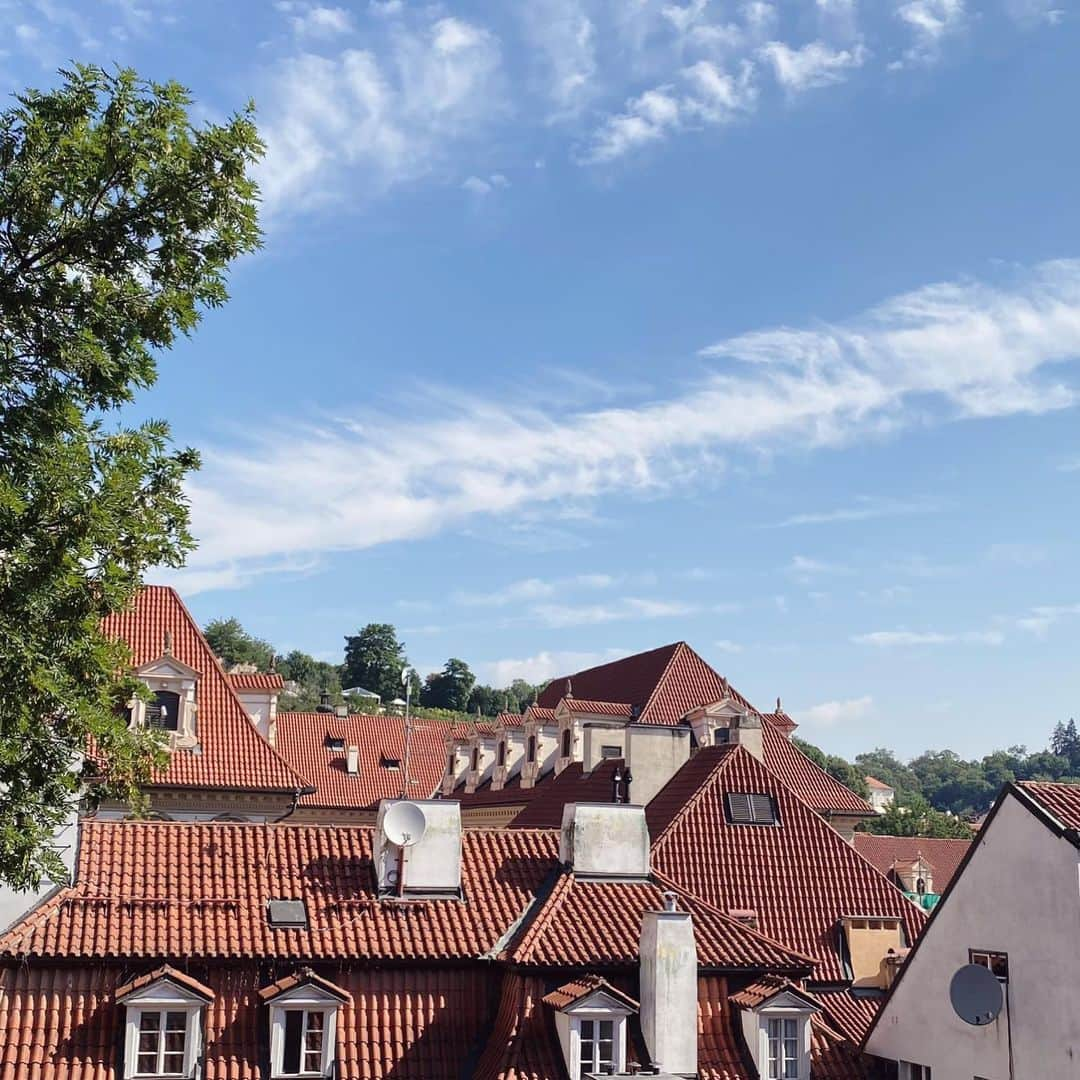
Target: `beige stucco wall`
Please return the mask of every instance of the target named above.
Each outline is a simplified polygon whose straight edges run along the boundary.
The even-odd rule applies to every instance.
[[[690,747],[690,729],[685,727],[630,725],[626,730],[626,761],[633,775],[630,793],[631,802],[645,806],[661,790],[688,759]]]
[[[1080,1079],[1080,1011],[1075,1008],[1080,975],[1080,851],[1055,835],[1012,796],[1008,796],[988,829],[984,831],[968,865],[934,919],[868,1043],[868,1050],[879,1057],[931,1066],[934,1080],[1050,1080]],[[994,1024],[981,1028],[967,1025],[954,1014],[948,995],[953,972],[968,963],[968,948],[1002,950],[1009,954],[1010,972],[1006,1008]],[[1013,1058],[1010,1072],[1010,1031]]]

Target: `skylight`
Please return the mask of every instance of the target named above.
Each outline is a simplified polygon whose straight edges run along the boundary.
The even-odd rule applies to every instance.
[[[327,736],[325,743],[326,748],[332,752],[345,752],[345,740],[342,738]]]
[[[267,914],[269,925],[274,928],[294,928],[305,929],[309,926],[305,902],[301,899],[273,899],[268,902],[267,909]]]
[[[775,825],[779,824],[776,806],[771,795],[756,793],[733,793],[725,795],[726,808],[728,821],[733,824]]]

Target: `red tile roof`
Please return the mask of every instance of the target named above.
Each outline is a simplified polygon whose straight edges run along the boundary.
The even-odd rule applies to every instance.
[[[755,1009],[777,995],[786,991],[790,991],[804,998],[811,1004],[816,1004],[811,996],[789,980],[773,975],[765,975],[731,995],[729,1000],[739,1008]]]
[[[141,989],[163,979],[170,981],[207,1001],[213,1000],[214,991],[191,976],[165,963],[151,971],[132,979],[116,988],[113,995],[118,1002]]]
[[[85,821],[82,830],[75,884],[53,896],[0,938],[0,955],[84,959],[110,957],[258,957],[312,960],[361,956],[383,960],[471,958],[488,952],[523,913],[541,883],[557,864],[557,835],[552,832],[467,830],[463,840],[462,883],[465,900],[381,901],[376,898],[371,858],[372,828],[253,824]],[[270,928],[265,910],[269,899],[304,899],[309,921],[308,929]]]
[[[749,1080],[758,1076],[756,1070],[749,1070],[743,1061],[739,1048],[741,1040],[735,1033],[732,1022],[732,1013],[728,1003],[726,979],[715,976],[701,976],[698,981],[698,1046],[699,1050],[698,1071],[699,1080]]]
[[[872,776],[865,776],[865,781],[868,787],[875,790],[886,791],[893,791],[894,789],[889,785]]]
[[[491,1022],[491,969],[479,965],[472,968],[376,969],[356,967],[329,972],[349,998],[338,1013],[337,1080],[458,1080]],[[118,1080],[117,1036],[122,1012],[113,1000],[114,988],[123,978],[126,967],[104,965],[18,966],[0,970],[0,1080]],[[265,979],[258,964],[247,962],[234,966],[214,963],[199,970],[198,975],[215,993],[205,1015],[205,1080],[260,1080],[266,1048],[265,1009],[257,994]],[[557,1072],[537,1073],[537,1080],[550,1080]]]
[[[623,759],[603,759],[591,773],[585,774],[583,763],[573,762],[559,774],[545,778],[531,790],[535,793],[526,806],[511,823],[513,828],[561,828],[564,805],[574,802],[609,802],[612,798],[614,772],[624,766]]]
[[[782,709],[778,708],[776,712],[762,714],[763,718],[770,722],[775,728],[779,730],[787,736],[790,737],[799,726],[789,715],[785,713]]]
[[[507,728],[518,728],[524,725],[525,719],[523,714],[508,712],[502,712],[496,717],[495,724],[497,725],[501,724]]]
[[[257,791],[292,792],[306,786],[306,780],[287,765],[255,729],[200,630],[173,588],[149,585],[140,592],[131,610],[103,620],[103,631],[110,637],[123,639],[131,650],[133,665],[138,668],[162,657],[166,633],[171,635],[171,655],[201,674],[196,693],[198,706],[197,723],[199,753],[182,749],[172,752],[168,767],[154,776],[151,786],[210,788]]]
[[[565,701],[568,708],[574,712],[598,715],[621,717],[630,717],[632,713],[632,706],[626,703],[586,700],[575,698],[566,698]]]
[[[278,713],[276,725],[276,746],[282,757],[316,789],[314,793],[301,797],[301,805],[324,808],[355,808],[376,806],[381,799],[401,797],[404,777],[404,717],[390,715],[338,717],[324,713]],[[437,790],[445,769],[444,740],[449,727],[445,722],[414,719],[410,750],[410,798],[429,798]],[[359,773],[353,776],[346,771],[348,746],[359,747]],[[346,750],[332,751],[325,746],[328,737],[342,740]],[[397,769],[386,767],[387,761],[397,761],[401,766]]]
[[[920,856],[932,867],[934,892],[941,893],[951,880],[971,845],[971,840],[946,838],[903,837],[859,832],[855,834],[854,843],[856,850],[882,873],[888,877],[897,863],[913,864]]]
[[[1024,781],[1015,785],[1041,805],[1043,809],[1060,822],[1065,828],[1080,829],[1080,785],[1059,783]]]
[[[664,910],[664,892],[670,889],[678,894],[680,908],[693,914],[699,966],[720,970],[750,970],[809,971],[812,961],[757,932],[660,878],[646,882],[581,880],[569,871],[562,873],[519,939],[507,950],[507,958],[516,964],[550,967],[581,966],[592,970],[637,964],[642,919],[644,912]]]
[[[544,996],[543,1002],[558,1010],[562,1010],[599,990],[605,992],[631,1009],[636,1011],[639,1007],[639,1003],[614,986],[602,977],[594,975],[584,975],[564,984]]]
[[[857,1045],[862,1041],[880,1010],[885,995],[880,993],[872,994],[864,991],[854,992],[848,989],[841,990],[816,990],[815,996],[824,1008],[831,1026]]]
[[[320,976],[309,967],[305,966],[259,990],[259,998],[264,1003],[269,1003],[299,986],[312,985],[344,1003],[349,1000],[348,995],[341,987],[327,979]]]
[[[818,961],[813,978],[823,983],[848,980],[837,949],[838,921],[843,914],[899,916],[911,942],[925,923],[924,913],[910,902],[790,788],[740,746],[700,749],[646,808],[655,868],[721,910],[748,909],[756,911],[761,932]],[[732,825],[725,819],[724,796],[728,791],[771,794],[777,807],[780,826]]]
[[[820,1016],[814,1015],[811,1021],[811,1074],[815,1080],[868,1080],[870,1073],[868,1067],[859,1054],[857,1047],[827,1024]]]
[[[808,804],[820,812],[869,817],[875,816],[875,811],[867,802],[815,764],[766,718],[763,727],[763,747],[765,764]]]
[[[555,711],[554,707],[546,707],[535,704],[529,705],[527,719],[539,721],[542,725],[551,725],[556,722]]]
[[[256,690],[281,691],[284,685],[283,677],[277,673],[238,673],[232,672],[227,674],[229,682],[237,691]]]

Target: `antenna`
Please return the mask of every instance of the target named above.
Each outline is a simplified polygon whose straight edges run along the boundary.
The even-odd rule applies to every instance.
[[[406,665],[403,669],[401,675],[401,683],[405,687],[406,701],[404,720],[404,743],[402,789],[402,798],[409,797],[410,777],[411,740],[413,722],[410,715],[411,691],[415,670],[411,667]]]
[[[958,1017],[968,1024],[974,1026],[987,1026],[997,1019],[1003,1007],[1004,1002],[1001,984],[996,976],[987,968],[977,964],[969,964],[958,969],[953,976],[950,985],[950,998],[952,1006]]]
[[[391,843],[400,848],[407,848],[413,846],[422,839],[426,830],[427,820],[422,808],[417,804],[409,802],[397,802],[390,806],[384,814],[382,824],[386,837]]]

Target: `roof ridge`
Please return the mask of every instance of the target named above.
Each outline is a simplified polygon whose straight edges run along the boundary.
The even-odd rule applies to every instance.
[[[549,892],[536,906],[537,912],[513,948],[507,950],[507,956],[519,962],[532,950],[536,939],[540,933],[552,920],[565,901],[566,896],[573,884],[574,876],[572,872],[564,868],[560,872],[556,869],[556,875]]]
[[[647,701],[641,707],[638,720],[643,721],[648,712],[649,708],[663,686],[671,671],[677,657],[685,650],[693,651],[684,640],[673,643],[674,647],[668,660]],[[667,648],[672,646],[665,646],[661,648]]]

